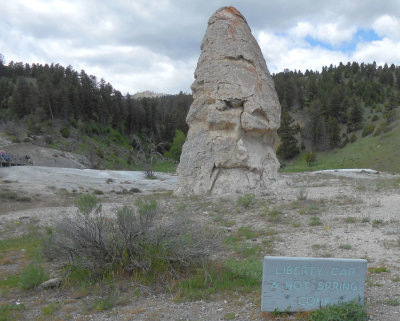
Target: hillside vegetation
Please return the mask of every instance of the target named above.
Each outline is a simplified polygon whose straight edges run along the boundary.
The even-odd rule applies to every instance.
[[[154,144],[161,163],[159,170],[174,170],[180,155],[181,147],[188,129],[185,119],[192,100],[192,95],[183,94],[135,99],[129,94],[124,96],[102,78],[99,82],[95,76],[87,75],[84,70],[77,72],[71,66],[65,67],[55,64],[29,64],[11,62],[6,65],[4,59],[0,54],[0,130],[13,142],[30,142],[86,155],[94,168],[123,169],[140,169],[141,165],[138,156],[138,142],[151,140]],[[281,127],[278,132],[281,143],[276,151],[285,170],[299,170],[307,165],[303,158],[310,153],[318,153],[318,160],[312,168],[343,167],[369,167],[389,171],[398,171],[395,164],[385,159],[396,159],[396,127],[396,112],[400,99],[400,67],[393,65],[377,66],[375,62],[368,64],[349,63],[336,66],[323,67],[321,72],[309,71],[303,72],[286,70],[273,76],[278,95],[282,108]],[[162,155],[174,159],[170,163]],[[377,156],[370,154],[375,147]]]
[[[355,132],[361,137],[352,143],[348,143],[345,147],[316,153],[316,159],[314,163],[309,166],[306,161],[307,152],[303,152],[291,161],[285,164],[281,170],[287,172],[293,172],[328,169],[339,168],[369,168],[381,171],[396,173],[400,173],[400,121],[396,120],[391,126],[380,132],[380,125],[376,126],[375,131],[366,137],[362,137],[362,131]]]
[[[185,134],[188,128],[185,122],[185,118],[192,100],[191,95],[183,94],[163,96],[159,97],[134,99],[128,93],[125,97],[102,78],[99,82],[96,77],[87,75],[84,70],[78,73],[71,66],[65,67],[55,64],[48,65],[15,63],[11,61],[6,67],[4,59],[0,59],[0,130],[14,143],[29,142],[66,151],[80,153],[86,155],[94,168],[139,169],[141,165],[137,157],[138,147],[137,143],[149,137],[157,147],[156,151],[160,156],[169,150],[177,131]],[[167,167],[173,169],[174,165],[171,161]]]
[[[393,65],[377,66],[375,62],[369,64],[350,62],[345,65],[341,63],[337,66],[323,67],[321,72],[307,71],[303,73],[295,71],[287,71],[274,75],[275,85],[282,108],[282,118],[281,127],[278,133],[281,139],[281,145],[278,149],[278,154],[283,162],[296,156],[302,149],[309,152],[330,150],[343,147],[355,139],[359,130],[363,131],[365,136],[375,130],[374,126],[378,122],[385,122],[379,126],[389,126],[396,117],[396,109],[399,105],[400,97],[400,67]]]

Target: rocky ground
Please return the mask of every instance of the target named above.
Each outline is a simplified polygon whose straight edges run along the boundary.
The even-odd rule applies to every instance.
[[[246,207],[236,202],[241,195],[230,195],[215,197],[176,198],[170,193],[176,182],[176,176],[161,175],[155,180],[144,180],[142,173],[34,167],[0,168],[0,239],[6,239],[20,234],[32,225],[50,225],[66,215],[74,215],[73,203],[77,196],[87,192],[97,194],[108,213],[118,206],[135,204],[135,199],[153,197],[157,199],[166,213],[180,211],[201,222],[211,224],[221,230],[224,236],[232,235],[242,227],[254,232],[255,236],[246,241],[252,244],[260,244],[268,235],[270,242],[260,253],[260,265],[264,255],[358,258],[367,258],[369,268],[385,268],[380,270],[370,269],[367,274],[365,297],[370,320],[387,321],[400,320],[400,207],[400,177],[388,174],[354,173],[319,173],[281,174],[278,181],[263,195],[256,195]],[[24,320],[264,320],[260,310],[260,290],[246,294],[235,292],[218,294],[208,299],[194,302],[176,299],[176,293],[140,287],[127,279],[115,282],[114,291],[116,295],[112,308],[106,311],[91,309],[89,305],[108,291],[100,286],[88,289],[78,289],[65,286],[57,289],[24,291],[17,288],[1,290],[0,305],[14,305],[23,304],[25,308],[19,317]],[[12,273],[19,273],[24,262],[22,252],[0,253],[0,273],[2,280]],[[216,254],[215,260],[223,260],[230,255],[228,248]],[[48,267],[51,276],[57,276],[57,272],[49,262]],[[53,313],[46,313],[50,307],[54,307]]]

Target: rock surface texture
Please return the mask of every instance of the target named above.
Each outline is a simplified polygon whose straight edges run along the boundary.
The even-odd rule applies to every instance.
[[[188,136],[184,145],[178,170],[178,182],[175,195],[195,195],[210,194],[215,195],[228,193],[261,192],[267,190],[269,185],[276,180],[279,163],[275,154],[274,147],[280,122],[280,106],[273,82],[260,49],[245,19],[239,11],[232,7],[222,7],[210,18],[207,30],[201,45],[201,53],[195,73],[195,80],[192,86],[194,100],[186,119],[189,126]]]

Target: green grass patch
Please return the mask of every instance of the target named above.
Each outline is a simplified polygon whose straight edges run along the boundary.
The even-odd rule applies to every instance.
[[[277,223],[281,221],[282,219],[282,214],[279,210],[275,209],[270,211],[269,211],[267,215],[268,215],[268,221],[272,223]]]
[[[117,304],[117,296],[113,293],[110,294],[105,296],[102,296],[86,302],[85,305],[84,310],[86,313],[91,312],[95,312],[108,311],[113,309]]]
[[[0,321],[14,321],[21,320],[22,314],[22,312],[25,308],[23,304],[19,304],[21,305],[0,305]]]
[[[43,317],[44,316],[52,316],[59,310],[61,305],[60,302],[51,302],[46,306],[41,309]]]
[[[247,208],[248,208],[254,203],[255,199],[255,195],[253,194],[246,194],[244,195],[239,197],[237,201],[237,204],[242,207]]]
[[[0,254],[10,251],[21,251],[23,248],[28,255],[32,255],[32,254],[40,249],[43,241],[43,236],[36,227],[28,227],[28,232],[20,236],[0,240]]]
[[[379,227],[383,225],[384,225],[385,222],[381,219],[374,219],[372,222],[372,226],[375,227]]]
[[[11,274],[4,278],[5,279],[0,279],[0,289],[3,288],[14,288],[19,287],[20,283],[20,278],[19,274]]]
[[[312,226],[317,226],[322,225],[322,223],[319,218],[319,217],[314,216],[310,218],[310,221],[309,225]]]
[[[385,304],[392,306],[399,306],[400,304],[399,300],[395,299],[387,299],[389,300],[385,300],[384,303]]]
[[[20,252],[23,250],[23,254],[20,260],[22,263],[28,258],[30,262],[21,269],[23,270],[17,273],[8,275],[0,280],[0,288],[13,288],[20,287],[25,290],[32,289],[48,279],[48,277],[41,265],[42,259],[40,253],[43,243],[43,233],[42,235],[36,227],[29,227],[29,232],[17,237],[0,240],[0,255],[5,255],[8,253]]]
[[[195,300],[208,299],[213,295],[219,293],[234,292],[238,292],[242,294],[260,290],[262,275],[262,262],[259,260],[243,260],[229,259],[221,265],[209,265],[196,271],[194,275],[182,281],[177,284],[177,290],[180,298],[190,300]]]
[[[39,285],[50,278],[48,276],[45,272],[40,263],[36,262],[31,262],[24,267],[20,273],[11,274],[6,277],[0,281],[0,289],[9,288],[15,288],[19,287],[25,290],[29,290]]]
[[[349,217],[346,217],[344,221],[347,223],[355,223],[359,220],[358,219],[357,217],[347,216]]]
[[[341,303],[334,305],[328,305],[318,310],[311,312],[308,316],[306,320],[309,321],[364,321],[368,320],[367,312],[364,306],[354,301],[349,303]]]
[[[243,226],[238,229],[237,234],[239,237],[243,237],[246,239],[253,239],[257,237],[258,237],[259,233],[253,230],[251,227],[247,226]]]
[[[174,162],[169,160],[158,160],[153,166],[154,171],[158,172],[171,173],[176,173],[177,163]]]
[[[368,268],[368,271],[371,273],[377,274],[381,273],[390,272],[386,267],[382,266],[383,267],[375,267],[377,268],[372,267]]]

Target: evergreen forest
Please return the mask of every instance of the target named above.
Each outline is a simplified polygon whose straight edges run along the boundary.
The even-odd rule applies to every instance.
[[[0,125],[4,127],[9,124],[26,126],[28,136],[46,135],[48,129],[57,125],[62,136],[67,138],[72,130],[77,130],[82,136],[100,137],[111,132],[128,146],[134,146],[136,137],[141,136],[152,137],[162,154],[170,151],[178,161],[180,150],[175,146],[170,150],[173,140],[183,142],[182,133],[186,135],[188,129],[185,119],[192,100],[192,96],[181,92],[176,95],[167,95],[160,97],[135,99],[130,94],[124,95],[103,79],[98,80],[95,76],[89,75],[83,70],[77,72],[70,66],[64,67],[57,64],[29,64],[18,62],[5,63],[4,59],[0,54]],[[395,112],[400,100],[400,67],[393,65],[378,66],[375,62],[368,64],[351,62],[335,66],[323,67],[321,72],[308,70],[304,72],[286,70],[273,76],[277,92],[282,108],[281,127],[278,131],[281,143],[277,151],[281,161],[290,160],[302,150],[311,151],[320,151],[343,147],[354,139],[354,132],[371,130],[371,123],[378,119],[383,121],[386,127],[395,119]]]

